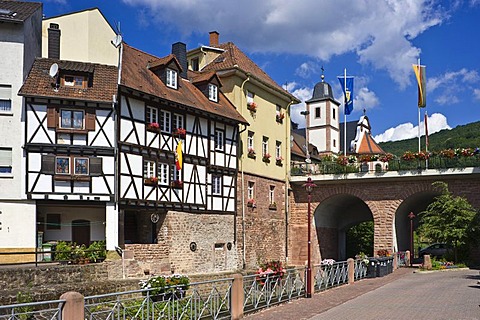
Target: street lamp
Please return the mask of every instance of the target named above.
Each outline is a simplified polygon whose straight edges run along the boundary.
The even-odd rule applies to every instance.
[[[411,211],[408,215],[408,218],[410,218],[410,265],[412,265],[413,255],[414,257],[413,248],[413,244],[414,240],[413,233],[413,219],[415,218],[415,214],[412,212]]]
[[[307,238],[308,240],[307,255],[307,269],[306,280],[307,284],[306,289],[306,297],[311,299],[312,293],[312,283],[311,248],[311,194],[313,190],[316,186],[312,181],[311,177],[308,177],[307,182],[303,185],[308,195],[308,223],[307,229],[308,234]]]

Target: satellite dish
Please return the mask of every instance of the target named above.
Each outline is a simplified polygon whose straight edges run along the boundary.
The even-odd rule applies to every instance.
[[[119,34],[117,34],[113,40],[110,42],[116,47],[114,48],[118,48],[118,46],[122,43],[122,39],[123,40],[121,35]]]
[[[53,63],[50,68],[49,73],[50,77],[52,77],[52,78],[56,76],[58,72],[58,65],[57,63]]]

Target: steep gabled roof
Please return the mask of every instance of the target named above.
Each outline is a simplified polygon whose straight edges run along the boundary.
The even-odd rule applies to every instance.
[[[219,44],[218,47],[223,50],[218,57],[208,64],[201,70],[202,72],[209,71],[221,71],[233,69],[239,69],[245,73],[256,78],[268,86],[290,97],[290,99],[299,103],[299,100],[279,85],[265,72],[232,42],[226,42],[228,43]]]
[[[195,84],[204,82],[208,82],[212,81],[213,78],[216,78],[221,87],[221,82],[219,78],[214,71],[202,73],[188,70],[188,78]]]
[[[113,102],[113,97],[117,91],[117,67],[98,64],[68,61],[46,58],[37,58],[32,67],[29,74],[19,92],[20,96],[34,97],[57,98],[88,101],[95,102]],[[71,71],[80,71],[90,73],[92,77],[92,86],[84,89],[61,86],[55,91],[55,80],[49,74],[49,70],[53,63],[57,63],[60,71],[64,70]]]
[[[149,64],[159,59],[158,57],[151,55],[125,44],[124,43],[122,59],[121,85],[162,99],[177,103],[185,107],[195,109],[237,122],[249,124],[240,114],[229,100],[220,92],[218,96],[218,103],[212,102],[188,80],[179,77],[178,89],[174,89],[167,87],[155,73],[147,68]]]
[[[42,3],[38,2],[28,2],[12,1],[8,1],[2,0],[0,3],[0,22],[11,22],[22,23],[33,14],[33,13],[42,8]]]
[[[374,140],[371,135],[371,128],[370,123],[368,117],[364,115],[359,120],[357,124],[356,135],[355,139],[351,143],[351,148],[353,153],[360,154],[385,154],[385,152]]]
[[[174,54],[169,54],[168,56],[161,58],[159,58],[149,63],[147,67],[150,69],[155,70],[156,68],[164,66],[168,64],[173,60],[179,70],[182,70],[180,64]]]

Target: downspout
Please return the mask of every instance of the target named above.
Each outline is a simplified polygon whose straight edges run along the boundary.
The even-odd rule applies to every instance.
[[[246,269],[246,243],[245,220],[245,199],[244,176],[244,171],[243,167],[244,155],[242,151],[242,156],[240,157],[241,173],[241,192],[242,198],[241,202],[242,218],[242,269]],[[246,73],[247,78],[243,81],[241,85],[240,106],[239,111],[243,118],[243,111],[242,113],[243,107],[244,87],[245,83],[251,79],[249,77],[250,73]],[[246,125],[245,128],[242,132],[246,131]],[[243,149],[243,144],[242,147]]]
[[[293,99],[286,107],[286,111],[289,120],[286,124],[285,128],[286,132],[286,140],[285,149],[286,151],[290,150],[290,152],[286,152],[285,157],[285,200],[285,261],[287,266],[289,262],[288,242],[289,240],[289,235],[288,231],[289,225],[289,199],[290,177],[290,172],[289,172],[291,156],[291,148],[289,148],[291,142],[290,139],[291,134],[290,125],[291,127],[290,106],[294,103]]]

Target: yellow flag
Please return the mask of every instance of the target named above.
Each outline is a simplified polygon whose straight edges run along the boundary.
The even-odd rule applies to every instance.
[[[176,168],[177,170],[181,170],[183,165],[182,152],[182,141],[179,141],[177,146],[176,149],[175,157],[176,159]]]
[[[419,108],[426,107],[426,77],[425,66],[417,65],[412,65],[412,66],[416,76],[418,88],[418,106]]]

